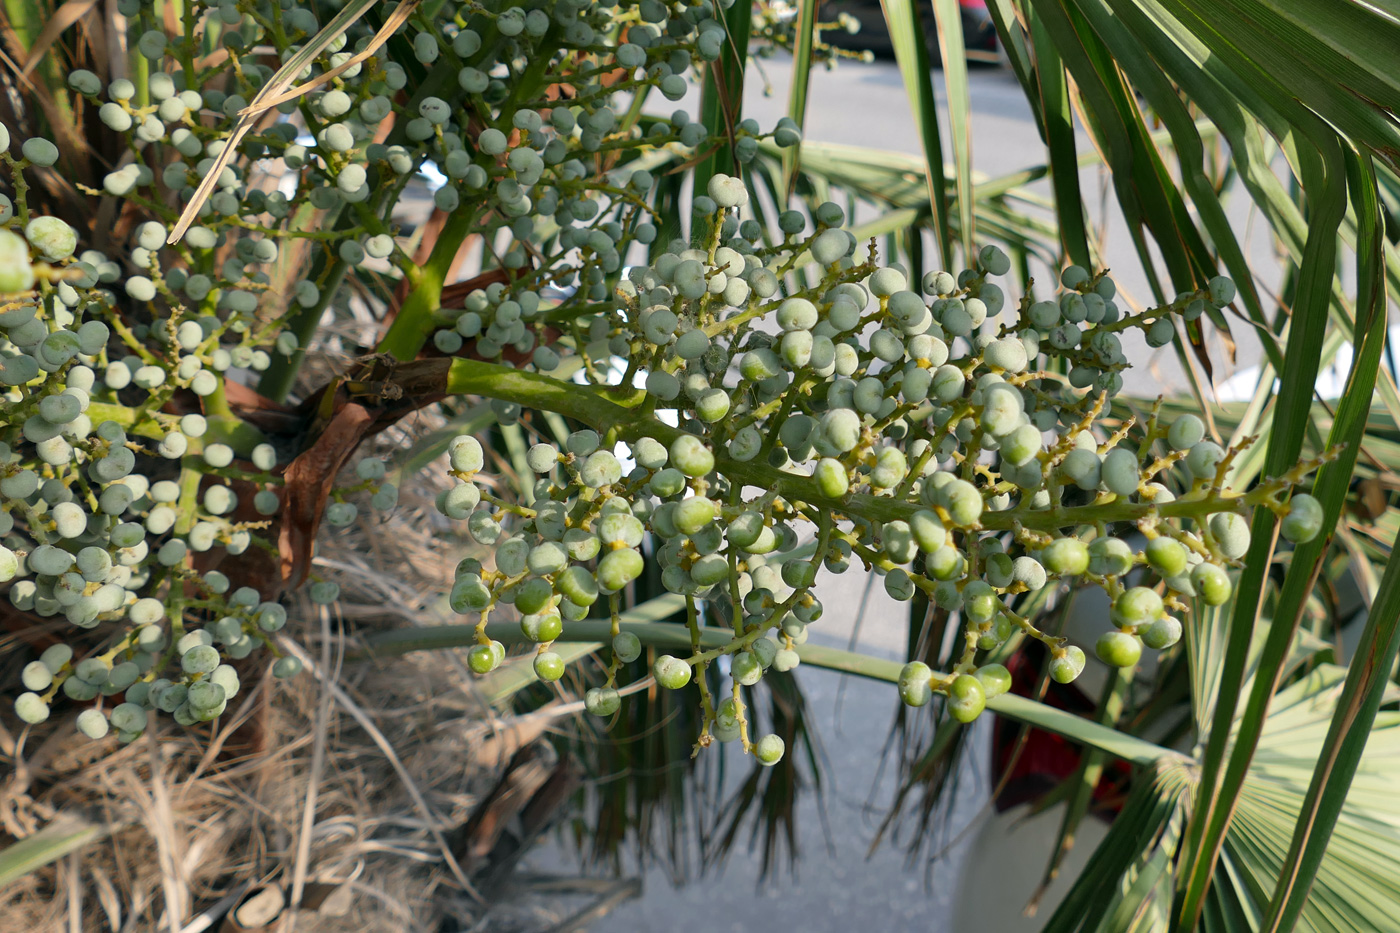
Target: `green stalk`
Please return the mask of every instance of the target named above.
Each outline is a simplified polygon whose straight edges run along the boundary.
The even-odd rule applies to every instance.
[[[1022,697],[1007,694],[987,700],[987,709],[1015,721],[1043,729],[1138,765],[1147,765],[1165,758],[1179,758],[1178,753],[1074,715]],[[369,639],[369,652],[376,657],[400,655],[416,651],[469,646],[477,643],[476,625],[464,624],[397,630]],[[902,663],[808,643],[794,648],[804,664],[891,683],[898,681]],[[647,646],[690,651],[693,637],[687,625],[676,623],[622,621],[621,630],[633,633]],[[564,623],[564,633],[555,643],[591,642],[600,644],[611,640],[611,621],[595,619]],[[529,643],[516,623],[489,623],[486,628],[487,636],[509,645]],[[699,629],[700,646],[710,649],[730,644],[735,638],[731,629],[707,628]]]
[[[389,354],[402,361],[413,360],[426,340],[431,329],[433,313],[439,309],[442,291],[447,275],[461,245],[474,226],[478,213],[475,208],[463,208],[451,213],[428,258],[422,269],[422,275],[377,348],[378,352]]]
[[[578,420],[605,435],[611,432],[620,440],[634,441],[647,436],[668,446],[686,433],[656,420],[639,418],[633,409],[609,400],[602,391],[490,363],[459,358],[452,361],[445,391],[450,394],[469,394],[515,402],[527,408],[547,410]],[[1009,531],[1017,524],[1033,530],[1047,531],[1102,522],[1134,522],[1152,513],[1169,518],[1202,518],[1220,511],[1244,512],[1269,498],[1271,487],[1259,486],[1244,495],[1228,497],[1193,493],[1164,504],[1115,501],[1108,503],[1030,511],[1015,509],[983,513],[980,522],[984,530]],[[716,468],[728,478],[841,514],[856,515],[875,521],[907,520],[923,506],[886,497],[857,492],[835,500],[822,495],[812,478],[783,472],[757,460],[741,463],[716,449]]]

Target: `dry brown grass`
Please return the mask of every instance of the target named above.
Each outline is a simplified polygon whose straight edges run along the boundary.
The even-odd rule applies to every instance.
[[[365,508],[352,527],[323,530],[313,573],[341,584],[341,601],[327,610],[304,601],[291,604],[284,648],[305,655],[308,670],[290,682],[269,677],[270,657],[243,671],[244,689],[213,728],[183,729],[162,715],[157,728],[126,748],[110,738],[94,743],[75,732],[71,707],[40,727],[16,733],[0,729],[0,849],[70,814],[113,829],[108,837],[27,875],[0,893],[0,933],[220,930],[229,902],[253,885],[281,886],[291,903],[323,901],[317,910],[287,911],[272,929],[305,931],[536,930],[556,925],[562,913],[541,897],[508,896],[489,908],[472,899],[445,835],[465,823],[474,805],[494,784],[516,741],[486,725],[494,720],[473,689],[463,652],[424,652],[382,663],[345,663],[352,633],[446,621],[440,602],[469,543],[452,535],[432,504],[446,471],[429,469],[404,486],[399,506],[389,518]],[[373,439],[371,452],[390,456],[444,422],[425,411]],[[323,355],[305,375],[314,384],[335,362]],[[0,665],[0,680],[18,672],[17,664]],[[342,335],[354,342],[356,323],[347,322]],[[0,641],[0,658],[20,653]]]

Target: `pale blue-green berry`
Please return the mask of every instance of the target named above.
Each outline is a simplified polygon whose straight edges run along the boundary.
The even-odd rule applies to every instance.
[[[640,640],[636,635],[630,632],[621,632],[612,639],[612,648],[619,661],[626,663],[636,660],[640,656],[642,647]]]
[[[1007,274],[1010,268],[1010,260],[1003,251],[994,245],[989,245],[982,248],[978,256],[979,265],[989,274],[999,276]]]
[[[202,674],[212,672],[220,663],[218,651],[209,645],[195,645],[183,654],[181,661],[182,669],[189,674]]]
[[[969,527],[978,523],[984,507],[984,501],[980,490],[971,483],[959,478],[946,484],[940,492],[943,505],[951,522],[958,527]]]
[[[273,665],[273,676],[283,679],[292,677],[299,673],[302,669],[302,662],[297,658],[288,656],[288,657],[279,658]]]
[[[619,710],[621,701],[616,689],[608,687],[589,689],[585,696],[585,707],[588,712],[599,717],[605,717],[613,715]]]
[[[966,383],[966,379],[961,370],[952,364],[945,364],[934,370],[931,390],[934,397],[941,402],[949,402],[962,395]]]
[[[776,314],[777,323],[785,331],[811,330],[818,322],[818,312],[816,306],[806,299],[799,297],[793,297],[786,300],[780,305]]]
[[[1128,496],[1137,491],[1140,480],[1140,476],[1137,458],[1128,450],[1121,448],[1115,448],[1104,455],[1101,468],[1101,480],[1111,493],[1121,496]]]
[[[1156,650],[1160,650],[1171,647],[1179,641],[1182,633],[1182,625],[1176,618],[1168,615],[1158,619],[1139,631],[1140,638],[1145,646]]]
[[[810,245],[811,255],[816,262],[822,265],[831,265],[839,261],[849,253],[851,246],[850,237],[845,231],[837,229],[829,229],[819,234]]]
[[[43,258],[51,262],[56,262],[72,255],[77,246],[77,232],[61,219],[53,217],[38,217],[31,220],[25,227],[25,237],[41,254]]]
[[[714,456],[699,438],[689,435],[683,435],[674,441],[669,449],[670,462],[683,473],[691,477],[703,477],[714,469]]]
[[[787,672],[792,670],[800,665],[800,657],[797,652],[791,649],[784,648],[778,650],[775,654],[771,664],[772,668],[780,672]]]
[[[47,690],[53,681],[53,672],[41,661],[34,661],[26,665],[21,672],[21,680],[26,689],[37,692]]]
[[[1304,493],[1295,493],[1289,501],[1287,512],[1280,523],[1280,532],[1284,538],[1294,543],[1305,543],[1311,541],[1321,532],[1325,518],[1324,510],[1320,502],[1314,496]],[[3,579],[3,570],[0,570],[0,579]]]
[[[1218,548],[1225,557],[1232,559],[1242,558],[1248,551],[1251,541],[1249,523],[1244,517],[1234,513],[1222,513],[1212,516],[1209,523],[1210,530]]]
[[[40,661],[47,667],[50,672],[55,674],[62,670],[69,662],[73,656],[73,649],[68,645],[59,643],[48,648],[40,655]]]
[[[55,164],[59,156],[59,149],[51,141],[38,137],[33,137],[25,141],[20,148],[24,157],[37,166],[49,167]]]
[[[1186,413],[1177,417],[1168,430],[1167,439],[1170,446],[1175,450],[1189,450],[1204,439],[1205,433],[1205,426],[1202,420],[1194,414]]]
[[[473,473],[481,470],[484,465],[484,453],[480,444],[474,437],[467,435],[459,435],[449,443],[448,452],[451,468],[455,471],[465,473]]]
[[[1058,473],[1064,481],[1071,483],[1086,491],[1096,490],[1101,480],[1102,463],[1096,451],[1083,448],[1076,448],[1068,452],[1058,467]]]
[[[1146,335],[1146,341],[1150,347],[1162,347],[1172,342],[1176,333],[1173,321],[1168,317],[1163,317],[1155,321],[1148,329]]]
[[[0,293],[11,293],[25,291],[32,287],[35,279],[28,246],[23,239],[8,230],[0,230]]]
[[[109,733],[109,723],[105,715],[99,710],[90,707],[79,713],[76,720],[77,729],[90,739],[101,739]]]
[[[1119,576],[1126,573],[1133,567],[1134,555],[1128,544],[1120,539],[1111,537],[1100,537],[1089,543],[1088,550],[1090,559],[1088,569],[1090,573],[1106,576]]]
[[[749,651],[742,651],[732,656],[731,663],[731,674],[736,682],[744,686],[751,686],[757,683],[763,676],[763,665],[756,655]]]
[[[1233,281],[1223,276],[1216,276],[1209,281],[1208,286],[1211,302],[1219,308],[1232,302],[1236,294],[1236,287]]]
[[[1215,477],[1218,466],[1225,454],[1224,450],[1218,445],[1209,441],[1201,441],[1191,447],[1185,459],[1186,466],[1196,478],[1209,480]]]
[[[729,209],[741,207],[749,202],[749,196],[747,187],[741,179],[716,172],[709,180],[706,191],[710,198],[721,208]],[[682,95],[684,92],[684,79],[682,78]]]
[[[782,758],[785,752],[785,744],[782,738],[775,734],[768,734],[759,739],[754,745],[754,756],[762,766],[769,767],[777,764]]]

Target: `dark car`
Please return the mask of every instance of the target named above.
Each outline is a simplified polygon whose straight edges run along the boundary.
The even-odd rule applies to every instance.
[[[822,0],[819,10],[820,22],[834,21],[843,12],[859,21],[860,30],[854,34],[834,29],[823,34],[823,40],[836,47],[856,51],[869,51],[879,57],[893,57],[893,48],[881,3],[877,0]],[[958,0],[967,60],[996,64],[1002,62],[1002,53],[994,25],[984,0]],[[941,62],[941,56],[932,5],[928,0],[913,0],[922,15],[931,63]]]

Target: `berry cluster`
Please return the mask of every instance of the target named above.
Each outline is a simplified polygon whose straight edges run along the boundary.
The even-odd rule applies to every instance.
[[[115,229],[81,229],[31,210],[35,173],[63,169],[64,153],[42,137],[16,144],[0,126],[0,166],[13,196],[0,194],[0,580],[15,608],[44,617],[62,616],[81,630],[26,667],[16,711],[28,723],[45,721],[58,694],[95,705],[78,719],[84,733],[133,739],[159,709],[184,724],[216,717],[239,688],[231,663],[272,644],[287,615],[264,580],[234,580],[209,566],[253,548],[277,552],[268,530],[284,509],[281,472],[296,452],[239,418],[229,400],[230,381],[281,397],[327,312],[347,304],[347,276],[406,281],[412,296],[388,336],[403,357],[430,339],[439,352],[491,359],[522,353],[542,372],[558,367],[553,336],[578,309],[609,305],[625,251],[654,242],[655,155],[693,159],[709,135],[687,112],[655,117],[641,103],[684,96],[690,73],[723,53],[722,9],[684,3],[445,3],[423,8],[384,46],[367,20],[324,33],[314,5],[286,0],[194,2],[174,21],[141,0],[119,0],[132,47],[148,61],[138,81],[75,70],[67,78],[69,107],[98,120],[121,144],[122,155],[88,195],[121,205]],[[438,179],[432,208],[448,219],[438,242],[449,258],[469,235],[502,244],[498,259],[508,284],[474,295],[466,307],[436,308],[404,230],[406,191],[425,176]],[[383,461],[362,458],[356,465],[358,484],[335,491],[323,517],[334,527],[356,521],[359,492],[377,509],[393,509],[399,492]],[[239,133],[245,112],[278,75],[267,49],[278,49],[304,85],[263,111],[250,132]],[[737,158],[749,162],[767,135],[786,147],[800,138],[789,120],[768,135],[746,120],[729,141]],[[313,579],[309,596],[322,604],[338,598],[335,583]],[[295,659],[279,658],[276,673],[295,674]],[[474,506],[456,497],[443,505],[452,513]]]
[[[740,688],[798,664],[796,651],[823,610],[813,587],[820,567],[839,573],[855,560],[881,574],[889,595],[906,601],[919,592],[962,620],[966,646],[952,671],[938,674],[916,661],[903,671],[900,696],[916,707],[943,693],[954,718],[968,722],[1011,683],[1005,667],[982,660],[1017,631],[1048,646],[1055,680],[1072,682],[1086,663],[1082,650],[1039,629],[1017,606],[1044,587],[1085,580],[1108,590],[1114,611],[1096,653],[1111,666],[1133,667],[1143,648],[1166,649],[1179,640],[1191,599],[1218,606],[1231,596],[1230,568],[1250,546],[1246,513],[1258,504],[1279,512],[1287,539],[1305,542],[1321,530],[1321,506],[1305,493],[1282,498],[1313,464],[1241,493],[1225,483],[1234,454],[1207,440],[1200,418],[1101,427],[1127,364],[1117,335],[1128,327],[1150,330],[1233,298],[1233,285],[1222,277],[1164,307],[1126,316],[1115,303],[1112,279],[1072,266],[1063,272],[1059,298],[1009,307],[996,279],[1010,268],[1002,251],[988,246],[962,274],[934,272],[911,284],[903,268],[860,257],[837,204],[821,204],[812,230],[796,212],[780,216],[781,242],[761,243],[756,223],[738,218],[749,197],[740,180],[719,174],[697,200],[697,242],[677,241],[619,283],[620,306],[575,320],[580,340],[561,340],[555,352],[596,390],[601,406],[573,405],[568,413],[597,427],[529,450],[534,507],[493,502],[471,484],[483,452],[470,436],[454,442],[452,468],[461,484],[444,495],[441,508],[496,554],[494,568],[463,562],[451,606],[481,620],[471,666],[483,673],[500,664],[505,648],[486,636],[486,619],[498,606],[513,604],[525,638],[539,644],[535,672],[556,680],[564,668],[549,644],[606,596],[615,627],[607,684],[588,694],[587,708],[604,717],[619,708],[614,674],[641,651],[637,637],[618,627],[619,593],[645,570],[645,549],[661,568],[661,581],[734,635],[725,646],[701,650],[698,628],[689,657],[659,656],[652,673],[664,688],[699,685],[707,724],[702,739],[740,739],[768,764],[782,755],[777,736],[749,742]],[[524,407],[550,407],[549,379],[497,387],[497,398]],[[715,704],[705,671],[727,655],[733,695]],[[489,380],[463,378],[464,385],[490,392]]]
[[[1162,307],[1125,315],[1106,275],[1070,266],[1057,299],[1010,304],[998,283],[1010,261],[993,246],[968,259],[971,269],[913,277],[856,241],[836,203],[779,212],[770,226],[741,178],[714,174],[693,198],[690,238],[662,225],[658,202],[680,194],[658,171],[723,150],[742,169],[766,141],[783,148],[801,142],[796,124],[740,121],[718,141],[685,111],[654,116],[645,103],[684,96],[691,71],[726,54],[725,4],[472,1],[425,6],[386,45],[368,22],[323,34],[313,6],[292,1],[192,3],[176,28],[141,0],[118,0],[148,67],[141,82],[70,74],[71,106],[96,116],[125,148],[97,192],[122,204],[117,231],[81,230],[30,210],[30,176],[58,165],[63,153],[45,139],[0,140],[13,198],[0,195],[0,574],[15,608],[45,617],[63,616],[80,631],[27,665],[16,711],[28,723],[43,722],[58,694],[91,706],[77,717],[84,733],[134,739],[160,710],[187,724],[217,717],[240,688],[234,667],[287,623],[276,597],[210,568],[217,557],[276,547],[267,530],[283,516],[282,471],[298,451],[272,442],[229,404],[233,382],[281,397],[326,313],[347,304],[345,281],[402,283],[379,294],[394,317],[380,348],[406,360],[427,344],[453,360],[445,391],[488,398],[503,424],[553,410],[588,426],[527,452],[532,485],[522,505],[477,482],[486,459],[476,438],[459,437],[447,452],[454,478],[437,507],[494,556],[460,563],[449,603],[480,622],[471,667],[491,671],[506,653],[485,631],[492,612],[517,618],[541,679],[558,680],[565,664],[551,648],[570,621],[605,614],[615,623],[605,683],[586,694],[587,709],[604,717],[619,709],[618,673],[643,647],[616,624],[628,590],[650,563],[692,609],[693,651],[655,659],[653,676],[665,688],[698,685],[706,724],[700,741],[738,740],[767,765],[784,754],[778,736],[751,737],[741,688],[797,666],[808,628],[824,611],[813,587],[820,569],[873,568],[898,600],[921,594],[962,621],[966,648],[948,673],[910,664],[899,693],[915,706],[940,693],[957,719],[972,720],[1010,679],[987,655],[1018,633],[1046,643],[1057,680],[1073,680],[1085,663],[1081,650],[1037,628],[1025,602],[1044,587],[1085,580],[1109,591],[1114,613],[1097,653],[1123,667],[1178,640],[1191,600],[1217,605],[1230,597],[1230,569],[1248,549],[1247,513],[1260,505],[1281,515],[1283,536],[1299,542],[1319,533],[1319,503],[1292,490],[1313,464],[1239,492],[1225,483],[1235,454],[1209,441],[1198,418],[1104,427],[1127,364],[1118,334],[1138,327],[1155,346],[1173,339],[1175,324],[1231,302],[1234,285],[1220,277]],[[334,491],[324,517],[333,527],[357,521],[362,493],[377,510],[395,508],[398,477],[379,459],[358,460],[355,485]],[[477,237],[491,257],[491,283],[447,303],[441,284],[467,237]],[[403,230],[405,191],[431,175],[437,240],[425,262]],[[270,101],[262,97],[277,73],[265,49],[283,49],[303,85]],[[755,19],[758,41],[782,45],[785,33],[770,9]],[[728,643],[701,650],[700,620],[730,629]],[[708,670],[723,658],[734,689],[712,697]],[[335,583],[312,580],[313,601],[335,601]],[[295,674],[295,659],[278,658],[275,673]]]

